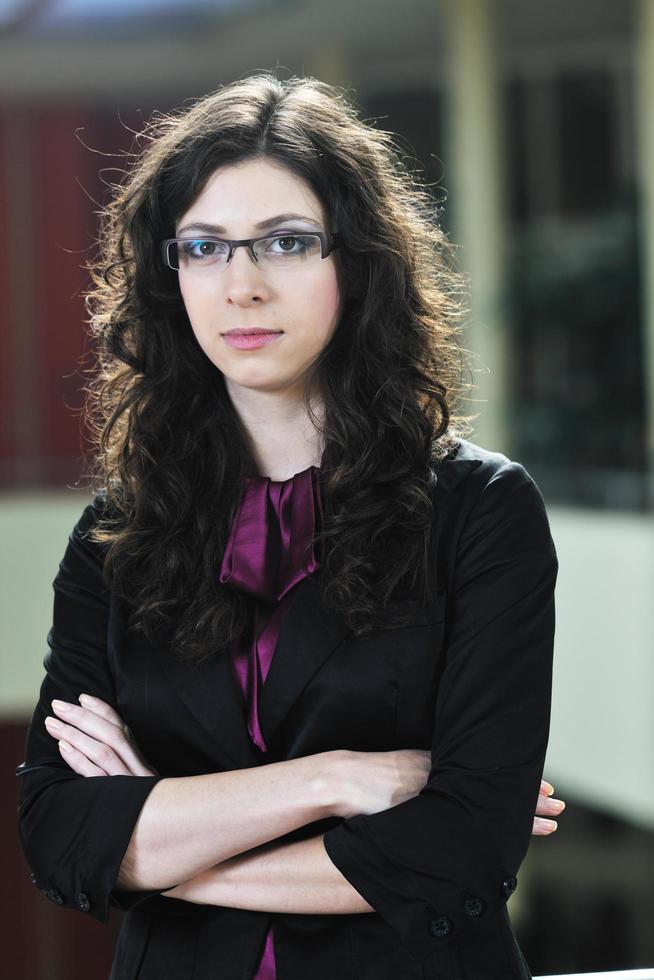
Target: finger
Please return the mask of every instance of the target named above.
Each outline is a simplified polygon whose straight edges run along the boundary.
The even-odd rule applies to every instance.
[[[82,693],[78,699],[82,707],[111,723],[120,729],[126,729],[127,727],[122,718],[113,706],[98,698]]]
[[[108,775],[105,771],[94,764],[89,760],[80,752],[67,742],[60,740],[58,744],[61,756],[72,769],[83,776],[87,776]]]
[[[566,805],[564,801],[553,798],[539,796],[535,812],[544,816],[556,816],[562,812]]]
[[[548,835],[556,831],[558,825],[556,821],[535,817],[533,823],[532,835]]]
[[[123,732],[127,741],[127,749],[124,758],[134,775],[150,775],[157,772],[140,753],[134,743],[130,729],[118,712],[108,703],[98,698],[83,693],[79,695],[79,701],[84,708],[98,715],[113,724]]]
[[[554,791],[554,787],[549,783],[541,778],[541,781],[539,793],[547,796],[551,796]]]
[[[48,716],[45,721],[46,729],[57,740],[63,739],[95,765],[108,775],[127,775],[131,774],[121,757],[115,752],[111,745],[93,738],[77,728],[58,719],[54,719]]]
[[[52,708],[58,719],[73,726],[90,737],[91,741],[85,742],[74,741],[75,746],[95,762],[104,767],[105,759],[109,760],[109,756],[103,747],[108,747],[125,766],[113,774],[149,775],[149,773],[128,739],[128,730],[118,715],[108,705],[104,706],[111,711],[120,723],[115,724],[102,715],[81,706],[66,702],[52,701]]]
[[[127,739],[128,749],[134,755],[127,760],[134,775],[147,775],[158,774],[154,766],[142,755],[134,741],[130,728],[112,706],[98,698],[85,694],[80,694],[79,700],[83,707],[95,713],[109,721],[123,731]]]

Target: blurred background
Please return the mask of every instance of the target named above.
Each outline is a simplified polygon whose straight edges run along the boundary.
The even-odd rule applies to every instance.
[[[60,910],[33,887],[17,840],[15,767],[22,761],[27,724],[38,696],[52,608],[52,583],[69,534],[87,501],[78,413],[90,345],[80,292],[87,283],[81,264],[94,250],[97,214],[126,163],[122,156],[153,111],[180,107],[237,78],[259,69],[316,77],[345,87],[367,120],[400,136],[412,166],[444,207],[443,220],[471,280],[472,304],[464,345],[475,354],[475,388],[466,409],[480,414],[470,439],[522,461],[543,491],[560,560],[551,738],[544,775],[568,804],[552,837],[534,837],[508,908],[534,975],[643,967],[654,962],[654,243],[654,0],[329,0],[0,0],[0,629],[1,858],[6,872],[0,902],[4,975],[16,980],[70,980],[107,975],[121,913],[114,908],[108,929],[84,915]]]

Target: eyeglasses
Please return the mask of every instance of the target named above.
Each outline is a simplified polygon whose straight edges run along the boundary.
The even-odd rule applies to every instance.
[[[231,240],[210,237],[200,238],[168,238],[161,243],[164,261],[171,269],[185,272],[224,269],[230,261],[236,248],[243,246],[247,247],[253,260],[265,270],[283,270],[298,269],[327,256],[340,245],[339,233],[316,232],[312,233],[288,233],[253,239]]]

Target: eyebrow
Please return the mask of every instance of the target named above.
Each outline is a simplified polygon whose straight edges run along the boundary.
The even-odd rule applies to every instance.
[[[283,213],[263,220],[255,224],[254,228],[258,230],[263,230],[271,227],[276,224],[291,220],[298,220],[311,223],[315,225],[320,223],[316,219],[293,213]],[[178,236],[185,232],[193,229],[208,233],[224,234],[226,229],[222,226],[199,222],[194,222],[185,226],[178,231]]]

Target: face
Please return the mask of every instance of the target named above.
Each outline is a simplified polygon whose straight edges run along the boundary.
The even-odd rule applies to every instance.
[[[195,337],[208,358],[223,373],[229,394],[238,396],[239,389],[296,393],[303,377],[335,331],[340,315],[340,295],[335,254],[288,269],[265,269],[255,263],[246,247],[236,248],[228,265],[220,270],[204,269],[201,275],[181,268],[178,273],[180,290]],[[220,226],[211,236],[232,239],[254,238],[281,232],[334,231],[325,224],[326,216],[321,203],[306,182],[279,163],[258,159],[227,165],[215,171],[196,200],[176,223],[175,236],[186,237],[202,233],[194,224],[198,223]],[[271,342],[259,347],[240,349],[227,343],[224,332],[237,327],[281,331]],[[256,225],[282,213],[302,216],[277,222],[262,230]]]

